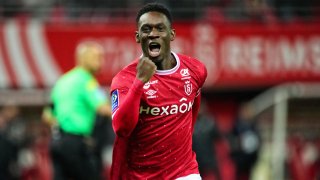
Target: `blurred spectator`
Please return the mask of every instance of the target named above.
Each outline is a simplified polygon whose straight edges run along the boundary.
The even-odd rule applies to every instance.
[[[231,156],[235,164],[236,170],[236,176],[237,180],[248,180],[250,176],[252,168],[253,168],[257,160],[261,144],[261,140],[260,135],[256,126],[255,120],[253,116],[253,107],[249,104],[244,103],[241,107],[240,105],[239,111],[235,120],[234,126],[229,136]]]
[[[272,9],[269,5],[268,0],[230,0],[227,5],[226,3],[225,6],[225,13],[228,18],[232,20],[243,21],[268,22],[273,21],[274,22],[276,17],[274,15]]]
[[[85,0],[71,0],[63,2],[66,12],[66,16],[69,18],[74,19],[78,19],[85,18],[83,19],[102,17],[107,18],[110,16],[114,18],[125,15],[123,14],[124,11],[131,8],[127,6],[128,2],[127,4],[126,0],[119,0],[115,1],[109,0],[89,0],[91,1]]]
[[[3,17],[30,16],[40,18],[45,18],[56,15],[56,11],[61,12],[62,18],[71,19],[72,21],[85,20],[95,21],[100,19],[104,21],[116,21],[120,19],[124,20],[132,18],[136,8],[143,4],[150,2],[159,2],[164,4],[170,8],[178,21],[208,19],[211,21],[225,22],[225,20],[268,22],[275,22],[279,20],[289,21],[296,20],[300,20],[304,21],[315,20],[320,16],[319,0],[243,0],[184,0],[180,1],[160,0],[140,0],[136,1],[122,0],[115,1],[109,0],[70,0],[66,1],[56,0],[0,0],[0,12]]]
[[[29,143],[20,150],[18,158],[19,166],[21,170],[21,180],[52,180],[51,162],[49,156],[49,150],[50,130],[48,126],[42,122],[37,120],[33,120],[29,122],[27,133],[31,140]]]
[[[33,17],[43,18],[47,18],[49,14],[50,14],[52,9],[55,4],[55,0],[21,0],[21,3],[25,12],[29,15]]]
[[[288,139],[288,154],[287,161],[288,169],[288,173],[287,173],[290,179],[295,180],[304,180],[308,179],[313,180],[318,180],[320,177],[320,149],[319,138],[313,139],[309,139],[302,135],[297,133]]]
[[[206,103],[202,100],[197,120],[194,128],[193,139],[193,150],[195,151],[197,159],[199,166],[199,170],[201,175],[204,180],[219,180],[221,179],[219,170],[219,166],[217,161],[215,149],[215,142],[221,138],[221,135],[214,118],[207,110]]]
[[[172,14],[176,19],[177,20],[183,21],[188,20],[195,20],[201,18],[202,18],[204,5],[204,1],[200,0],[197,1],[193,0],[183,0],[181,1],[168,1],[169,6],[172,10]]]
[[[17,158],[19,149],[23,146],[26,140],[25,137],[26,126],[24,122],[19,116],[20,108],[12,104],[3,106],[0,112],[0,151],[1,149],[0,156],[0,179],[8,180],[13,179],[18,179],[19,175],[19,170],[17,164]]]
[[[276,10],[276,13],[280,19],[287,21],[290,21],[299,19],[308,20],[312,14],[313,4],[317,4],[316,3],[310,0],[270,0]]]
[[[101,175],[102,179],[106,180],[109,179],[108,172],[107,172],[111,165],[111,163],[109,164],[103,160],[106,152],[107,154],[109,149],[110,152],[113,148],[107,148],[113,145],[114,141],[115,135],[113,132],[111,121],[111,117],[105,117],[98,114],[97,115],[93,131],[92,136],[95,141],[95,146],[94,153],[96,158],[95,160],[98,168]]]
[[[94,126],[92,134],[92,137],[94,141],[94,150],[93,150],[95,158],[94,161],[98,170],[100,173],[100,177],[105,180],[109,179],[109,175],[108,170],[109,169],[111,165],[111,160],[109,160],[110,162],[106,162],[105,157],[107,152],[109,151],[107,150],[112,151],[112,147],[114,140],[115,135],[114,135],[111,123],[111,117],[107,117],[97,114],[96,117]],[[52,111],[53,106],[52,105],[48,105],[44,107],[42,114],[42,119],[45,124],[51,129],[51,134],[52,132],[54,136],[58,136],[59,132],[58,126],[55,118]]]
[[[20,0],[0,0],[0,13],[1,13],[3,17],[7,18],[14,17],[20,13],[21,13],[22,9],[22,4]]]

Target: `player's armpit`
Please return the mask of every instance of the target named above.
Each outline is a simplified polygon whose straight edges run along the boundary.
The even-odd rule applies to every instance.
[[[131,133],[135,127],[138,121],[139,115],[139,109],[141,96],[143,92],[143,86],[145,84],[141,81],[137,79],[135,79],[132,85],[129,89],[127,94],[126,95],[121,93],[121,92],[116,89],[112,91],[112,116],[112,122],[113,128],[118,137],[128,137]]]

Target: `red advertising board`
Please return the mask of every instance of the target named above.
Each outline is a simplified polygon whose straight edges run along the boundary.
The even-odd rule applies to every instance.
[[[175,23],[174,27],[177,35],[172,44],[173,51],[193,56],[204,62],[208,70],[208,78],[205,85],[210,88],[219,87],[254,87],[274,85],[285,82],[300,81],[320,81],[320,24],[281,24],[277,25],[251,24],[221,24],[216,26],[212,24],[202,23]],[[52,86],[53,81],[64,72],[72,68],[75,64],[74,51],[77,44],[84,40],[90,39],[101,42],[105,50],[105,63],[98,79],[105,85],[109,85],[113,76],[122,68],[141,54],[140,47],[134,40],[135,24],[130,23],[98,24],[93,23],[87,24],[53,24],[8,22],[1,25],[1,31],[3,38],[1,38],[0,68],[1,72],[0,85],[4,87]],[[29,70],[34,77],[21,76],[15,72],[28,74]],[[25,65],[30,66],[30,70],[24,69]],[[21,48],[17,48],[19,42],[11,43],[19,40]],[[24,65],[18,64],[24,61]],[[1,69],[2,61],[3,72]],[[26,54],[24,56],[18,54]]]
[[[239,24],[214,26],[210,24],[175,24],[177,36],[172,45],[175,52],[180,52],[198,58],[206,64],[208,71],[208,79],[206,83],[207,86],[257,86],[272,85],[284,82],[293,81],[315,81],[320,80],[320,26],[300,24],[272,26]],[[73,63],[73,56],[74,46],[82,40],[90,38],[100,41],[105,48],[105,55],[106,61],[102,75],[102,80],[108,84],[113,76],[123,67],[135,58],[140,55],[139,44],[135,43],[134,36],[135,26],[132,24],[112,24],[108,25],[98,25],[89,27],[84,25],[72,26],[67,28],[58,26],[48,27],[47,32],[48,41],[57,60],[65,70],[71,67]]]

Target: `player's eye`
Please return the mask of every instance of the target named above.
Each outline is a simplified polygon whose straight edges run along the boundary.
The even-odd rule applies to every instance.
[[[151,31],[151,27],[147,26],[143,26],[141,29],[141,30],[143,33],[147,33]]]
[[[165,29],[165,27],[161,25],[157,27],[158,31],[163,32]]]

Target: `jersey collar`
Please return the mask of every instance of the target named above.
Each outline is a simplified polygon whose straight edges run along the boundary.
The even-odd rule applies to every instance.
[[[176,66],[171,69],[165,70],[156,70],[156,74],[159,75],[167,75],[172,74],[176,72],[180,66],[180,60],[177,54],[173,52],[171,52],[174,57],[175,58],[177,63],[176,62]]]

